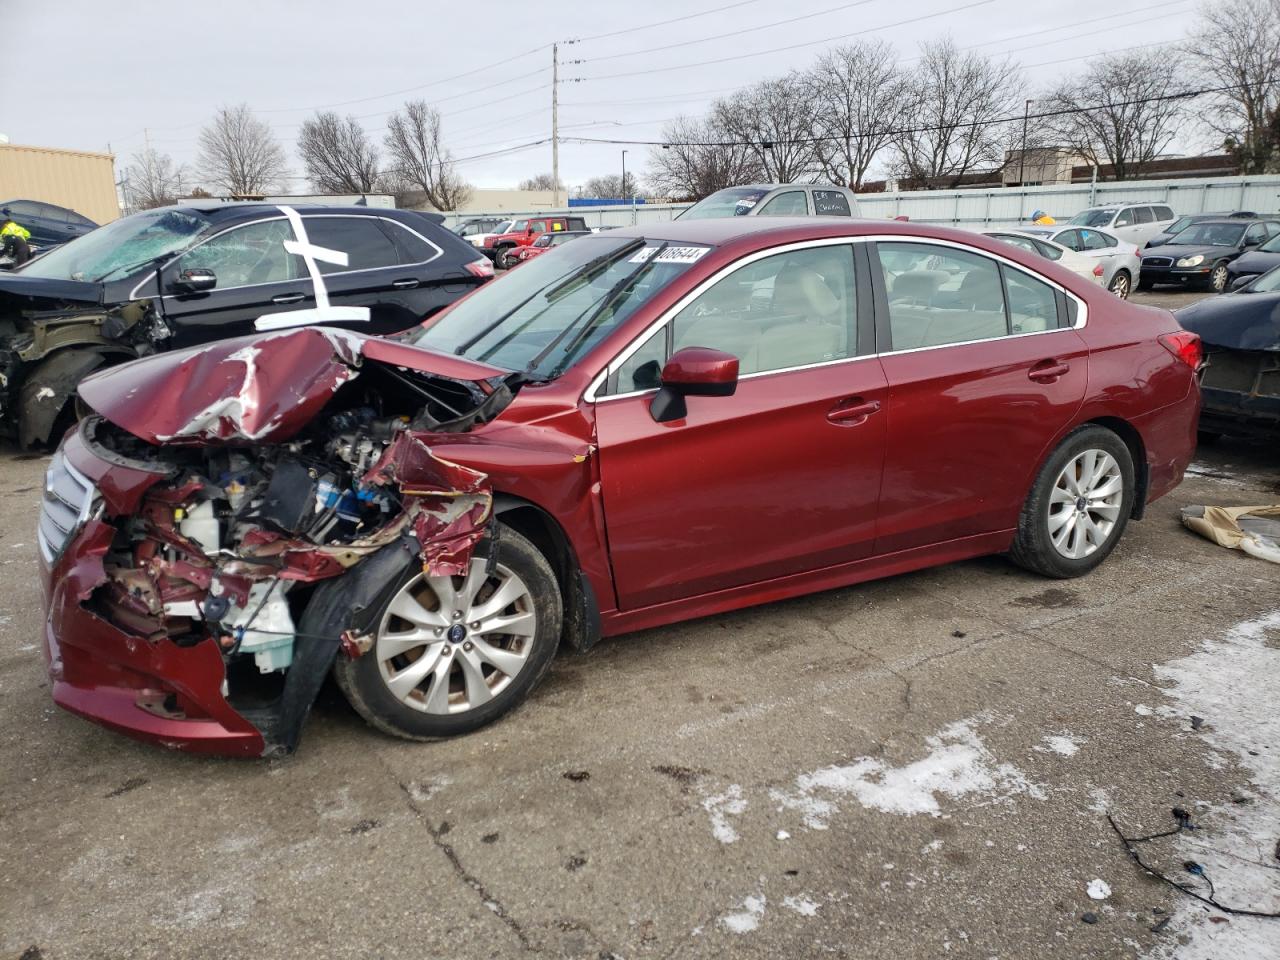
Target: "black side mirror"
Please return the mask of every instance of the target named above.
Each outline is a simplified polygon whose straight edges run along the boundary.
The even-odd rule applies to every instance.
[[[204,292],[216,288],[217,278],[213,271],[203,268],[190,268],[180,272],[171,283],[172,288],[182,292]]]
[[[1240,289],[1252,282],[1256,277],[1249,274],[1235,277],[1228,288],[1232,291],[1235,291]]]

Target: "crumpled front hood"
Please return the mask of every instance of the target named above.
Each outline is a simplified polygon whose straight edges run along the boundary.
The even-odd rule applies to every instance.
[[[101,303],[103,287],[98,283],[28,277],[18,274],[0,273],[0,311],[17,310],[43,310],[56,309],[63,305],[96,306]]]
[[[482,379],[502,373],[495,368],[333,328],[309,327],[282,332],[234,339],[182,351],[156,355],[112,368],[83,380],[78,393],[87,405],[108,420],[149,443],[202,445],[221,442],[282,442],[305,427],[343,384],[358,377],[362,363],[370,360],[434,372],[457,378]]]
[[[1280,293],[1243,293],[1235,292],[1207,298],[1177,311],[1174,316],[1183,328],[1198,335],[1206,345],[1238,350],[1280,351]]]

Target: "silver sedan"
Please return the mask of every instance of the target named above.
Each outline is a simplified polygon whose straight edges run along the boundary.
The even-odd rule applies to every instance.
[[[1103,284],[1120,298],[1127,299],[1138,282],[1141,265],[1141,250],[1131,242],[1099,229],[1064,224],[1051,226],[1019,226],[1018,232],[1050,240],[1068,249],[1101,263],[1104,271]]]

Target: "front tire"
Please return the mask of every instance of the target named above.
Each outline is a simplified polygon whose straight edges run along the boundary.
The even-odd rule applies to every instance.
[[[498,251],[496,259],[496,265],[498,269],[507,270],[511,268],[512,263],[510,255],[511,251],[509,247],[504,247]]]
[[[339,657],[334,667],[335,680],[355,710],[376,730],[406,739],[427,740],[466,734],[495,720],[523,701],[548,671],[559,642],[562,617],[561,596],[552,566],[530,541],[512,529],[498,523],[497,556],[490,567],[491,538],[477,545],[466,577],[426,577],[417,564],[411,564],[378,617],[372,647],[357,659]]]
[[[1065,578],[1078,577],[1096,568],[1111,553],[1121,536],[1132,511],[1136,489],[1134,465],[1128,447],[1114,432],[1096,425],[1085,425],[1072,432],[1042,466],[1023,507],[1010,556],[1016,564],[1048,577]]]
[[[1226,262],[1220,262],[1214,266],[1210,274],[1208,284],[1210,289],[1215,292],[1220,293],[1224,292],[1226,288],[1228,280],[1228,268]]]
[[[1132,285],[1130,276],[1127,270],[1122,269],[1117,271],[1113,277],[1109,286],[1109,290],[1118,297],[1123,300],[1127,300],[1130,294]]]

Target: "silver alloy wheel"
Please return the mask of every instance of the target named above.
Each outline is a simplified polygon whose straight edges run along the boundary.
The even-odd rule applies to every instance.
[[[421,573],[402,588],[391,601],[379,627],[373,649],[383,681],[391,693],[406,706],[433,714],[459,714],[483,705],[507,688],[529,659],[535,641],[536,617],[529,588],[513,571],[498,562],[489,575],[485,558],[473,558],[466,577],[428,577]]]
[[[1106,543],[1115,529],[1124,497],[1124,482],[1120,467],[1115,458],[1104,450],[1088,449],[1075,456],[1065,465],[1055,481],[1049,501],[1047,520],[1050,537],[1054,547],[1062,556],[1072,559],[1087,557]]]
[[[1228,270],[1225,264],[1219,264],[1213,268],[1211,275],[1211,285],[1214,290],[1221,293],[1226,287],[1228,276]]]
[[[1120,271],[1113,277],[1110,289],[1113,293],[1121,299],[1128,299],[1130,292],[1130,281],[1127,272]]]

